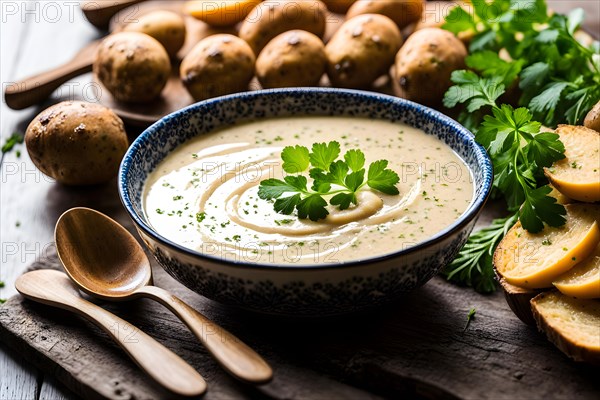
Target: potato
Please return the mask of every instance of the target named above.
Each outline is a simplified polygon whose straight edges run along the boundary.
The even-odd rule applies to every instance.
[[[282,34],[270,41],[257,58],[256,67],[257,77],[264,88],[275,88],[301,86],[317,86],[325,71],[326,63],[326,58],[324,45],[320,38],[313,34],[302,30],[292,30]]]
[[[428,105],[436,105],[440,104],[446,91],[451,85],[450,77],[453,70],[465,68],[466,46],[450,32],[437,28],[427,28],[415,32],[408,38],[396,56],[394,78],[397,84],[397,96]]]
[[[234,25],[243,20],[255,6],[259,4],[261,0],[214,1],[198,0],[187,1],[184,6],[184,11],[194,17],[214,27],[225,27]]]
[[[239,36],[247,42],[257,55],[261,52],[265,45],[275,37],[284,32],[297,29],[305,30],[318,36],[323,37],[326,25],[326,6],[320,1],[306,1],[282,0],[277,2],[269,1],[263,2],[254,8],[246,18],[240,27]]]
[[[109,90],[116,100],[124,102],[150,102],[158,97],[167,83],[171,70],[170,59],[165,49],[157,40],[146,34],[135,32],[122,32],[108,36],[99,46],[93,66],[94,72],[102,84]]]
[[[599,102],[594,105],[594,106],[588,113],[585,118],[584,122],[584,126],[590,129],[592,129],[598,132],[600,132],[600,102]]]
[[[394,56],[402,44],[402,36],[397,26],[387,17],[377,14],[366,14],[357,16],[345,22],[329,41],[325,48],[328,60],[327,73],[333,85],[338,87],[359,88],[368,86],[379,77],[386,73],[393,62]]]
[[[356,0],[323,0],[328,10],[332,12],[342,14],[346,14],[348,10]]]
[[[124,31],[144,33],[154,38],[163,45],[170,57],[175,58],[175,57],[184,44],[186,37],[186,27],[183,17],[176,13],[169,11],[159,10],[143,15],[135,22],[130,23],[125,26]]]
[[[425,0],[357,0],[350,8],[347,13],[347,18],[352,18],[358,15],[367,14],[381,14],[386,16],[395,22],[398,26],[401,29],[420,20],[425,4]]]
[[[180,69],[180,76],[185,86],[194,99],[198,101],[218,96],[247,90],[250,82],[254,75],[255,65],[255,57],[251,48],[244,40],[229,34],[217,34],[206,38],[199,42],[182,61]]]
[[[75,101],[70,101],[57,104],[40,113],[28,126],[25,136],[26,147],[32,160],[39,170],[61,183],[68,185],[88,185],[106,182],[116,176],[122,158],[128,147],[128,141],[122,121],[113,111],[98,104]]]

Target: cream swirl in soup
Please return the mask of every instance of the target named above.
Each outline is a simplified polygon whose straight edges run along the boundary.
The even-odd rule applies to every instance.
[[[435,137],[406,125],[380,120],[343,117],[295,117],[256,121],[201,135],[179,146],[160,163],[146,181],[144,195],[145,212],[151,225],[162,236],[185,247],[209,255],[243,262],[278,264],[318,264],[344,262],[377,257],[416,245],[452,224],[467,208],[473,200],[474,190],[470,171],[462,159],[448,146]],[[329,215],[321,221],[300,220],[294,215],[281,215],[274,210],[272,202],[257,197],[260,181],[270,178],[282,179],[281,152],[285,146],[303,145],[309,148],[314,142],[339,141],[343,153],[350,149],[360,149],[365,153],[367,164],[382,159],[390,161],[388,167],[400,175],[399,195],[387,195],[364,187],[358,194],[358,205],[343,211],[328,205]]]

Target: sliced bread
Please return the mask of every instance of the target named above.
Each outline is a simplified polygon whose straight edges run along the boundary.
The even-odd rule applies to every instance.
[[[577,299],[564,295],[557,291],[552,291],[539,294],[531,300],[533,315],[539,330],[545,333],[550,341],[569,357],[575,360],[600,365],[600,300],[592,300]]]

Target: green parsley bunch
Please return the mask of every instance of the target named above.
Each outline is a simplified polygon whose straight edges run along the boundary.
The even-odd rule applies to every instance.
[[[555,133],[541,131],[542,122],[551,128],[559,123],[577,124],[581,122],[586,114],[600,99],[600,47],[597,41],[587,47],[574,37],[583,20],[583,10],[573,10],[568,16],[556,14],[549,16],[545,0],[472,0],[473,14],[459,7],[454,8],[447,17],[443,28],[455,33],[473,34],[466,63],[469,71],[455,71],[452,75],[453,86],[446,93],[444,103],[446,107],[464,106],[458,119],[476,135],[476,140],[486,148],[494,165],[494,194],[505,199],[511,215],[494,221],[491,226],[473,234],[458,256],[444,271],[448,279],[471,286],[482,293],[495,290],[492,256],[498,243],[518,218],[525,229],[531,232],[539,232],[546,225],[559,226],[565,223],[565,208],[548,195],[551,191],[543,175],[543,168],[564,157],[564,146]],[[520,92],[519,108],[499,103],[510,99],[515,92]]]
[[[557,14],[549,16],[545,0],[472,0],[473,14],[460,7],[453,8],[446,18],[443,28],[457,34],[461,33],[474,35],[469,46],[469,55],[466,60],[467,66],[486,79],[503,83],[505,87],[514,90],[519,89],[521,93],[518,103],[528,108],[535,119],[551,127],[560,123],[579,124],[587,113],[600,99],[600,43],[596,41],[589,45],[582,44],[575,37],[584,17],[583,9],[575,9],[568,16]],[[476,130],[486,110],[476,113],[463,112],[458,119],[469,129]],[[499,52],[504,52],[505,56],[501,58]]]

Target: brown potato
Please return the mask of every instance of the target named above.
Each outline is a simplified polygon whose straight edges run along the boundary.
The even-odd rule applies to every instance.
[[[124,31],[145,33],[154,38],[163,45],[170,57],[174,58],[177,54],[184,44],[186,37],[186,28],[184,20],[182,16],[174,12],[163,10],[159,10],[148,13],[142,16],[134,22],[130,23],[125,26]]]
[[[280,34],[289,30],[293,30],[298,29],[307,31],[323,38],[325,31],[327,10],[325,5],[320,1],[308,1],[282,0],[277,2],[264,2],[256,6],[245,19],[240,28],[239,37],[245,40],[254,51],[257,56],[267,43]]]
[[[122,121],[113,111],[98,104],[73,101],[59,103],[47,109],[34,118],[27,129],[25,136],[26,147],[32,160],[39,170],[61,183],[68,185],[88,185],[106,182],[116,176],[122,158],[128,147],[128,141]]]
[[[357,16],[345,22],[329,41],[325,48],[328,60],[327,73],[333,85],[340,87],[357,88],[366,87],[372,83],[379,77],[387,73],[394,60],[394,56],[402,44],[402,36],[397,26],[387,17],[377,14],[366,14]]]
[[[402,29],[409,25],[418,21],[421,17],[425,4],[425,0],[357,0],[350,8],[347,13],[347,18],[351,18],[363,14],[381,14],[386,16],[392,20]]]
[[[292,30],[282,34],[270,41],[257,58],[256,67],[256,74],[263,88],[271,88],[313,86],[317,86],[325,71],[326,63],[326,58],[324,45],[320,38],[313,34],[302,30]]]
[[[584,122],[584,126],[590,129],[592,129],[598,132],[600,132],[600,102],[599,102],[594,105],[594,106],[588,113],[585,118]]]
[[[346,13],[356,0],[323,0],[323,1],[327,7],[328,10],[332,12],[342,14],[346,14]]]
[[[450,32],[437,28],[425,28],[414,33],[409,37],[396,56],[394,78],[397,84],[397,96],[428,105],[440,105],[444,95],[451,84],[450,78],[452,71],[466,67],[464,60],[467,55],[467,51],[463,43]]]
[[[171,70],[170,59],[165,49],[157,40],[146,34],[135,32],[121,32],[109,36],[100,44],[93,67],[94,72],[100,81],[111,93],[116,100],[124,102],[150,102],[158,97],[167,83]]]
[[[182,61],[180,71],[180,76],[189,93],[198,101],[222,95],[248,90],[248,86],[254,75],[255,67],[255,57],[251,48],[244,40],[229,34],[217,34],[206,38],[199,42]]]

